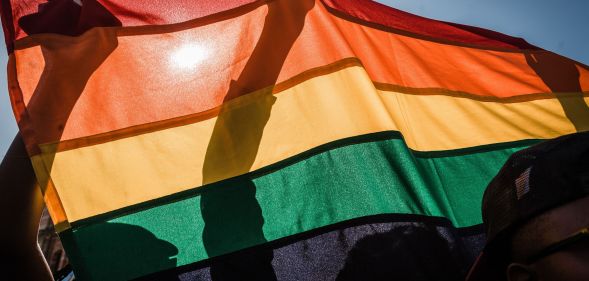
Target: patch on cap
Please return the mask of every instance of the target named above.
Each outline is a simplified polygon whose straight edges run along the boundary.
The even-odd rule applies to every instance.
[[[517,199],[519,200],[526,194],[530,191],[529,180],[530,174],[532,167],[530,167],[527,169],[515,180],[516,192]]]

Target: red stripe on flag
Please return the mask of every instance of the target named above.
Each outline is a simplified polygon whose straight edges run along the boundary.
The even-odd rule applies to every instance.
[[[155,1],[119,0],[83,0],[81,6],[73,0],[32,0],[26,1],[2,0],[3,20],[12,21],[13,25],[12,30],[5,30],[6,41],[11,42],[32,34],[47,33],[54,33],[72,36],[77,36],[94,27],[156,25],[177,23],[207,16],[235,8],[250,3],[257,2],[253,0],[207,0],[203,1],[181,0]],[[263,3],[267,1],[257,1]]]
[[[4,12],[4,20],[14,22],[12,30],[5,30],[6,39],[9,43],[32,34],[47,33],[55,33],[72,36],[77,36],[93,27],[103,26],[135,26],[173,24],[207,16],[256,2],[263,4],[271,1],[241,0],[220,0],[210,1],[172,0],[163,2],[155,1],[83,0],[82,7],[73,0],[53,1],[41,0],[23,1],[5,0],[2,4],[4,10],[9,12],[12,4],[12,13]],[[334,13],[353,21],[359,22],[378,28],[384,28],[403,34],[448,43],[458,43],[491,48],[516,49],[538,49],[522,39],[480,28],[434,20],[414,15],[368,0],[321,0]]]
[[[518,49],[539,49],[520,38],[513,37],[493,31],[475,27],[439,21],[418,16],[369,0],[322,0],[327,7],[336,14],[346,17],[351,20],[358,20],[362,21],[366,24],[379,28],[392,29],[398,33],[410,33],[404,35],[417,35],[417,37],[426,37],[426,39],[448,43],[453,42],[491,48]]]

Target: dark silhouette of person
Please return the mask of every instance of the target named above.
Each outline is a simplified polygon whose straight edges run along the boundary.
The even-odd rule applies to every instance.
[[[301,1],[275,1],[267,4],[268,10],[260,37],[244,68],[237,79],[232,82],[220,109],[205,156],[203,170],[203,180],[205,184],[215,182],[223,178],[226,173],[244,174],[249,172],[255,160],[265,125],[269,120],[271,109],[276,99],[273,95],[272,88],[276,83],[286,57],[302,30],[307,12],[315,5],[313,0]],[[228,253],[238,245],[248,244],[252,246],[266,242],[262,229],[264,222],[261,208],[255,197],[256,188],[251,178],[242,176],[227,181],[202,193],[200,203],[201,210],[204,221],[203,242],[208,255],[212,257]],[[210,271],[212,280],[276,280],[272,264],[273,254],[271,250],[252,251],[246,259],[242,256],[236,259],[225,259],[221,262],[212,264]],[[241,95],[258,91],[255,99],[230,109],[226,107],[226,103]]]
[[[453,245],[439,234],[434,227],[416,224],[396,227],[388,232],[380,233],[362,238],[355,244],[349,253],[344,266],[337,276],[336,281],[369,280],[380,280],[419,281],[434,280],[438,281],[449,280],[463,280],[467,272],[465,257],[463,256],[459,245]]]
[[[589,280],[589,212],[589,130],[562,136],[542,142],[512,154],[486,188],[482,201],[482,216],[486,237],[485,246],[468,274],[467,281],[495,281],[548,280],[568,281]]]

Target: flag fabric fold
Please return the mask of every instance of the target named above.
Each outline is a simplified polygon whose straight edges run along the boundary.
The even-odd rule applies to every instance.
[[[483,243],[480,204],[483,190],[510,154],[541,140],[589,129],[589,67],[531,45],[524,40],[483,29],[418,17],[371,1],[327,0],[206,1],[22,0],[2,0],[2,20],[9,52],[8,79],[12,106],[47,205],[77,275],[83,280],[125,280],[134,278],[190,280],[194,278],[220,280],[236,274],[259,280],[353,280],[369,271],[391,277],[434,272],[453,278],[463,276]],[[436,250],[416,250],[412,262],[400,259],[417,237]],[[367,265],[394,259],[407,270],[379,271]],[[435,259],[444,267],[428,267]]]

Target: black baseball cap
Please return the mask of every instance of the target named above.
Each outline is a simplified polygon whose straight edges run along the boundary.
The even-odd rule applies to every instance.
[[[487,237],[487,241],[484,249],[475,262],[467,277],[467,281],[486,280],[505,280],[505,265],[497,261],[497,256],[501,255],[506,259],[510,253],[506,251],[510,245],[511,235],[515,229],[530,219],[548,210],[589,195],[589,132],[582,132],[563,136],[543,142],[515,153],[510,157],[499,172],[489,184],[483,196],[482,209],[483,221]]]

